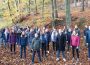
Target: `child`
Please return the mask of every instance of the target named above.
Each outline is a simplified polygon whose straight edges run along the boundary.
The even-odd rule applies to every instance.
[[[72,49],[73,59],[72,60],[74,61],[75,56],[74,52],[75,54],[75,50],[76,50],[77,56],[77,63],[79,60],[79,51],[80,39],[78,35],[78,33],[77,33],[74,31],[73,30],[71,37],[71,43]]]
[[[22,58],[22,53],[24,50],[24,58],[26,58],[26,47],[28,42],[27,41],[27,36],[26,36],[24,31],[23,31],[20,38],[20,58]]]

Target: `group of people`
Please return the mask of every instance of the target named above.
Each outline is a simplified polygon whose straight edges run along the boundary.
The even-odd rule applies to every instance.
[[[79,56],[80,40],[80,30],[76,24],[75,27],[73,29],[69,28],[67,29],[65,26],[62,30],[61,28],[57,29],[56,28],[50,29],[46,27],[41,28],[35,27],[37,28],[29,27],[23,28],[17,27],[13,26],[15,27],[7,28],[0,30],[0,48],[1,46],[2,42],[4,46],[6,49],[9,44],[10,52],[15,54],[16,52],[16,45],[19,45],[20,47],[20,58],[23,58],[22,55],[23,57],[23,52],[24,54],[24,58],[27,58],[26,57],[26,51],[27,45],[31,54],[32,52],[32,65],[34,62],[34,58],[36,53],[38,54],[39,62],[42,62],[42,58],[46,57],[45,58],[49,57],[47,55],[49,52],[50,54],[50,49],[51,45],[49,44],[52,44],[53,49],[53,53],[56,54],[56,61],[59,61],[60,59],[60,53],[62,53],[62,57],[64,62],[66,61],[66,54],[65,56],[66,46],[67,48],[67,53],[69,53],[71,48],[72,48],[72,59],[74,62],[75,58],[75,52],[76,50],[77,58],[77,63],[79,60]],[[85,41],[85,45],[88,49],[88,60],[90,60],[90,26],[85,25],[85,28],[83,32],[84,34],[83,36]]]

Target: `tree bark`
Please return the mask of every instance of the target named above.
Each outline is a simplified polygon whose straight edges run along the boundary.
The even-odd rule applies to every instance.
[[[28,12],[30,15],[31,8],[30,7],[31,1],[29,0],[29,12]]]
[[[81,11],[84,11],[85,9],[85,5],[84,7],[85,3],[85,0],[82,0],[82,6]]]
[[[39,13],[37,11],[37,1],[35,0],[35,10],[36,10],[35,14]]]
[[[58,13],[57,8],[57,4],[56,0],[54,0],[53,5],[54,3],[54,14],[55,18],[58,18]]]
[[[66,25],[68,29],[71,25],[71,19],[70,6],[70,0],[65,0],[65,4],[66,16]]]
[[[9,0],[8,1],[8,6],[10,17],[12,18],[11,8],[10,5]],[[14,22],[14,20],[12,19],[13,24]]]

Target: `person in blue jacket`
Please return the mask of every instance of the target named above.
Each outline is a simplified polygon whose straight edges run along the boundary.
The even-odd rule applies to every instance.
[[[45,33],[46,45],[47,43],[46,47],[47,45],[46,51],[47,49],[47,53],[49,53],[49,44],[51,40],[51,35],[50,31],[46,28]]]
[[[86,34],[88,30],[89,30],[87,25],[85,25],[85,28],[83,32],[84,34],[84,42],[86,47],[86,42],[87,44],[86,39]]]
[[[28,41],[26,40],[28,40],[26,35],[25,32],[26,31],[23,31],[20,38],[20,58],[22,58],[23,52],[24,50],[24,58],[26,58],[26,47],[28,43]]]
[[[0,47],[1,47],[3,39],[2,38],[2,28],[0,31]]]
[[[19,45],[20,35],[21,37],[21,32],[22,32],[20,28],[18,28],[16,35],[16,40],[18,45]]]
[[[89,25],[89,29],[86,34],[86,41],[87,39],[86,43],[87,41],[88,53],[88,59],[90,62],[90,27]]]
[[[28,34],[27,34],[29,47],[29,51],[31,52],[32,51],[31,48],[32,40],[34,39],[34,35],[35,33],[33,29],[34,28],[31,28]]]
[[[44,30],[43,30],[40,35],[41,42],[42,46],[42,57],[46,57],[46,45],[45,34]]]
[[[6,28],[4,32],[4,47],[6,48],[8,44],[9,40],[9,37],[10,33],[8,28]]]
[[[71,37],[72,31],[70,27],[67,31],[66,38],[66,42],[68,47],[67,51],[69,52],[70,47]]]

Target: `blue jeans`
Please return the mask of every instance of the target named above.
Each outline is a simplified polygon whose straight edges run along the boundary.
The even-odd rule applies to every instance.
[[[65,58],[65,55],[64,51],[57,50],[56,55],[57,58],[61,57],[60,56],[60,52],[62,52],[62,57]]]
[[[24,50],[24,58],[26,58],[26,46],[25,45],[21,45],[20,52],[20,58],[22,58],[23,52]]]
[[[88,58],[90,58],[90,47],[88,47]]]
[[[37,52],[38,55],[38,59],[40,63],[41,61],[41,59],[40,50],[33,50],[32,55],[32,65],[34,62],[35,55]]]

